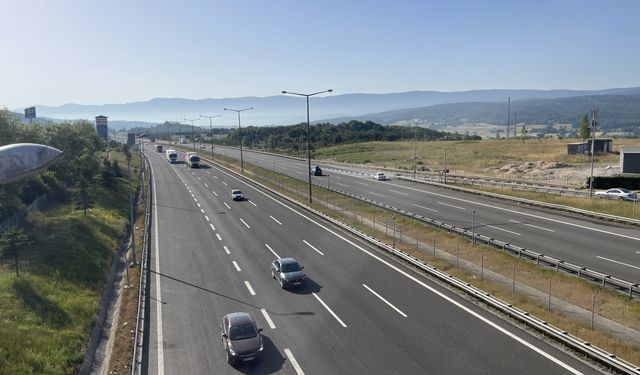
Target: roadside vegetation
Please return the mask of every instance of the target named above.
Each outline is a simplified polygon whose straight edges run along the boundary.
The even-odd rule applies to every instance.
[[[21,181],[0,186],[0,221],[17,212],[25,212],[27,207],[35,198],[45,195],[47,204],[38,211],[30,212],[18,229],[6,230],[0,242],[0,248],[5,249],[10,236],[17,230],[24,235],[25,244],[18,253],[19,277],[16,272],[15,257],[6,254],[0,260],[0,374],[65,374],[76,373],[83,360],[87,342],[96,317],[109,268],[125,234],[128,221],[128,193],[125,149],[105,149],[92,124],[84,121],[25,125],[13,114],[7,111],[0,111],[0,144],[30,142],[50,145],[63,151],[63,156],[46,171]],[[137,159],[132,159],[133,184],[136,184]]]

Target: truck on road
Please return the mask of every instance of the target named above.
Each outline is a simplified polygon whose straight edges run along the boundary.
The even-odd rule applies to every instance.
[[[156,145],[156,148],[157,152],[163,152],[163,146],[161,145]]]
[[[178,155],[176,150],[170,149],[168,150],[166,150],[166,156],[168,161],[173,164],[174,163],[177,161]]]
[[[185,161],[188,166],[192,168],[198,168],[199,166],[200,160],[199,156],[195,153],[186,153],[185,156]]]

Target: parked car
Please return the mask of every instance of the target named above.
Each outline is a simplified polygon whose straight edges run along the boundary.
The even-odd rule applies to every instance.
[[[302,270],[304,267],[299,264],[294,258],[280,258],[272,262],[271,269],[271,273],[273,278],[279,281],[281,288],[285,288],[291,286],[297,286],[302,284],[305,280],[306,276]]]
[[[241,191],[237,189],[233,189],[231,192],[231,197],[233,201],[239,200],[238,201],[244,200],[244,195]]]
[[[605,191],[598,191],[595,193],[596,197],[607,198],[611,198],[623,200],[633,200],[637,199],[637,193],[623,188],[612,188],[614,189],[609,189]]]
[[[252,361],[256,359],[259,352],[263,351],[263,343],[261,335],[262,329],[258,329],[252,317],[247,312],[236,312],[224,316],[220,325],[221,336],[226,354],[226,359],[228,363],[234,366],[242,362]]]
[[[374,174],[373,177],[375,180],[387,180],[387,178],[385,174],[381,172],[378,172]]]

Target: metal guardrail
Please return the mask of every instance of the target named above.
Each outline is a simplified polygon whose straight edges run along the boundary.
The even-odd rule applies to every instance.
[[[148,271],[147,268],[147,261],[150,250],[151,220],[151,202],[153,198],[152,179],[151,168],[143,168],[143,183],[144,181],[144,173],[147,172],[149,179],[145,212],[145,228],[143,238],[142,252],[140,258],[140,273],[138,297],[136,312],[135,332],[134,336],[131,361],[131,375],[140,374],[141,357],[142,353],[137,349],[143,345],[144,331],[141,321],[146,307],[145,301],[146,295],[146,283]],[[146,164],[148,160],[146,154],[144,154],[144,158]]]
[[[401,176],[397,176],[398,179],[432,185],[473,194],[486,196],[533,206],[552,209],[581,215],[589,217],[634,225],[640,225],[640,220],[586,210],[576,208],[568,206],[557,204],[543,202],[527,199],[509,196],[495,193],[480,191],[452,185],[429,181],[422,180]]]
[[[522,259],[534,262],[538,265],[547,266],[559,272],[564,272],[587,280],[608,288],[623,292],[630,298],[640,298],[640,285],[629,281],[560,259],[521,247],[458,227],[433,219],[363,197],[352,193],[329,187],[313,182],[313,184],[336,193],[367,203],[422,222],[446,231],[452,234],[457,234],[468,238],[472,241],[480,242],[515,255]],[[298,176],[284,173],[288,177],[302,181]],[[537,202],[528,200],[518,199],[525,202]],[[570,209],[570,207],[550,204],[550,205],[564,207]],[[454,189],[471,190],[458,187]],[[443,187],[452,187],[447,184]],[[585,210],[579,211],[591,212]],[[497,194],[487,193],[493,195]]]
[[[603,364],[616,371],[629,374],[640,374],[640,367],[624,360],[575,336],[536,317],[490,294],[436,268],[377,239],[304,204],[288,197],[256,181],[218,164],[219,167],[264,189],[317,215],[399,258],[429,274],[498,310],[534,329]],[[451,225],[440,223],[445,227],[453,229]],[[456,228],[466,234],[468,231]]]

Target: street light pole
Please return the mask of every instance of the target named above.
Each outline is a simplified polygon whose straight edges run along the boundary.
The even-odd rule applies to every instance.
[[[591,200],[593,193],[593,176],[594,162],[595,146],[596,126],[598,109],[593,109],[591,113],[592,115],[592,129],[591,152],[590,174],[589,183],[589,197]]]
[[[195,152],[196,151],[195,146],[195,142],[194,127],[193,122],[199,120],[199,118],[195,119],[184,119],[185,121],[189,121],[191,122],[192,138],[193,151]]]
[[[472,212],[472,243],[474,246],[476,242],[475,227],[475,214],[476,212],[475,208]]]
[[[309,203],[312,203],[312,192],[311,169],[311,155],[310,128],[309,105],[309,97],[320,94],[325,93],[332,93],[333,89],[326,90],[309,94],[304,94],[292,92],[284,91],[284,90],[280,93],[284,94],[288,94],[306,97],[307,115],[307,145],[308,167],[308,181],[309,199]]]
[[[209,118],[210,122],[211,141],[211,150],[212,162],[214,159],[214,150],[213,141],[212,122],[212,118],[220,117],[223,115],[218,115],[210,116],[200,115],[201,118]]]
[[[238,127],[240,142],[240,148],[241,168],[241,172],[243,173],[244,172],[243,161],[243,151],[242,146],[243,140],[241,130],[240,114],[241,112],[254,109],[253,107],[249,107],[251,108],[239,109],[241,110],[235,109],[224,108],[224,110],[237,112],[238,118]]]
[[[416,133],[417,127],[417,122],[414,122],[414,149],[413,168],[413,179],[417,178],[416,177],[417,161],[416,162],[417,154],[417,137]]]

